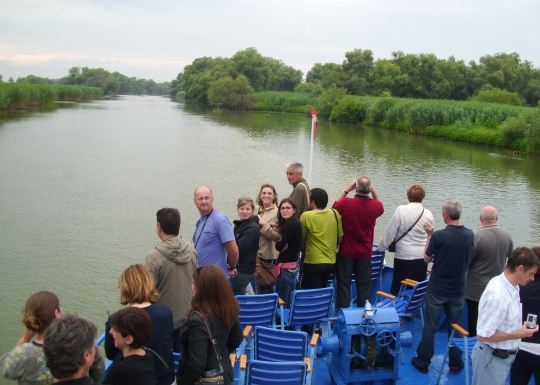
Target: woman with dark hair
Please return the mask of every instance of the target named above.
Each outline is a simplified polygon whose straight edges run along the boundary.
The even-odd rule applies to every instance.
[[[43,350],[43,343],[45,332],[53,320],[62,316],[59,299],[54,293],[46,291],[41,291],[32,295],[28,298],[25,306],[23,319],[24,329],[22,336],[11,352],[7,353],[0,358],[0,367],[4,377],[15,380],[20,384],[39,385],[52,384],[53,378],[49,370],[46,366]]]
[[[174,325],[172,311],[168,306],[155,303],[159,298],[154,279],[144,265],[136,264],[128,267],[121,275],[119,279],[120,297],[120,303],[124,305],[128,304],[132,307],[143,309],[149,316],[151,320],[152,330],[151,337],[145,345],[152,353],[155,366],[155,371],[158,385],[169,385],[175,382],[172,343],[174,331]],[[110,333],[112,323],[118,313],[110,315],[105,325],[106,327],[105,341],[104,345],[107,358],[115,362],[121,361],[124,357],[122,350],[116,346],[113,337]]]
[[[177,383],[184,385],[194,385],[202,376],[208,381],[225,385],[232,384],[234,379],[233,369],[230,361],[229,354],[235,351],[243,339],[241,326],[238,320],[239,306],[222,271],[217,265],[210,264],[199,267],[193,274],[193,281],[192,288],[193,294],[191,310],[187,314],[189,318],[184,324],[180,333],[182,348],[177,374]]]
[[[142,347],[148,343],[152,335],[152,322],[148,313],[142,309],[135,307],[128,307],[120,310],[116,313],[111,325],[109,333],[113,338],[115,347],[123,352],[123,360],[115,363],[111,366],[103,382],[104,385],[153,385],[157,384],[154,366],[154,359],[152,355]]]
[[[284,307],[289,308],[291,294],[295,286],[296,279],[296,275],[298,271],[298,259],[301,246],[302,236],[302,229],[300,221],[298,219],[298,211],[295,203],[292,199],[286,198],[280,202],[278,214],[278,224],[277,231],[281,234],[281,238],[276,242],[275,247],[279,254],[275,271],[277,279],[276,284],[276,290],[280,297],[285,303]]]
[[[417,281],[422,281],[426,280],[427,263],[424,262],[424,250],[427,239],[427,235],[424,229],[424,223],[428,222],[433,226],[434,218],[431,212],[421,204],[425,196],[425,189],[420,185],[413,185],[407,190],[408,204],[398,206],[386,229],[378,247],[378,251],[383,251],[395,240],[394,270],[391,291],[392,295],[397,295],[401,286],[401,281],[407,278]]]
[[[238,199],[237,207],[240,220],[234,220],[234,234],[239,252],[239,258],[235,269],[230,272],[236,271],[236,275],[229,279],[229,283],[233,291],[234,295],[245,295],[247,286],[253,278],[256,265],[256,259],[259,242],[259,228],[258,224],[259,220],[258,216],[253,216],[254,208],[253,199],[248,196],[244,196]]]
[[[258,259],[256,264],[267,263],[274,263],[279,254],[275,248],[275,242],[281,237],[276,231],[278,223],[277,219],[278,211],[277,202],[278,204],[278,195],[273,185],[269,184],[262,184],[257,200],[260,232],[259,243],[257,254]],[[268,294],[274,292],[273,286],[264,286],[256,282],[256,294]]]

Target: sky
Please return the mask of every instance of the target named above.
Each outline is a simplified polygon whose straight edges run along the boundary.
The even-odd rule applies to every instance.
[[[238,51],[254,46],[262,55],[278,59],[306,74],[315,63],[342,63],[346,52],[359,48],[372,50],[375,59],[388,58],[396,51],[415,54],[432,53],[441,58],[454,57],[467,63],[486,55],[517,52],[523,60],[531,61],[536,68],[540,68],[540,0],[456,0],[450,1],[428,0],[195,0],[110,0],[0,0],[0,72],[4,80],[32,75],[51,78],[66,76],[70,67],[100,67],[112,72],[117,71],[130,77],[152,79],[158,82],[170,81],[197,57],[231,57]]]

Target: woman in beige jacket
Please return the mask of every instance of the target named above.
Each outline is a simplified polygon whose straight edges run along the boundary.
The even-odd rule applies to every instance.
[[[279,253],[275,248],[275,242],[281,237],[276,231],[278,223],[277,216],[278,210],[277,206],[278,196],[274,186],[270,184],[263,184],[257,197],[260,232],[259,246],[257,254],[258,258],[262,259],[268,262],[277,259]],[[261,286],[257,281],[256,288],[256,294],[267,294],[275,292],[272,286]]]

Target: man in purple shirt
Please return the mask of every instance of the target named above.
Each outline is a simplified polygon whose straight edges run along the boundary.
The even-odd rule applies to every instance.
[[[227,278],[236,276],[236,265],[238,261],[239,254],[233,231],[232,226],[228,218],[220,211],[213,208],[213,194],[210,188],[204,186],[200,186],[195,190],[194,197],[194,202],[201,216],[197,222],[193,238],[193,243],[198,255],[198,262],[199,266],[207,264],[216,264],[222,269]]]

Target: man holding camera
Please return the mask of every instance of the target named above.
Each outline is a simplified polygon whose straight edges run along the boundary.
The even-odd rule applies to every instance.
[[[502,274],[491,279],[481,297],[479,304],[479,314],[477,326],[477,341],[472,354],[473,376],[472,385],[491,384],[489,385],[505,384],[510,367],[515,358],[521,338],[528,338],[538,331],[538,325],[530,329],[525,321],[522,325],[522,318],[518,285],[525,285],[533,280],[540,263],[536,256],[529,248],[519,247],[512,251],[508,258],[506,269]]]

